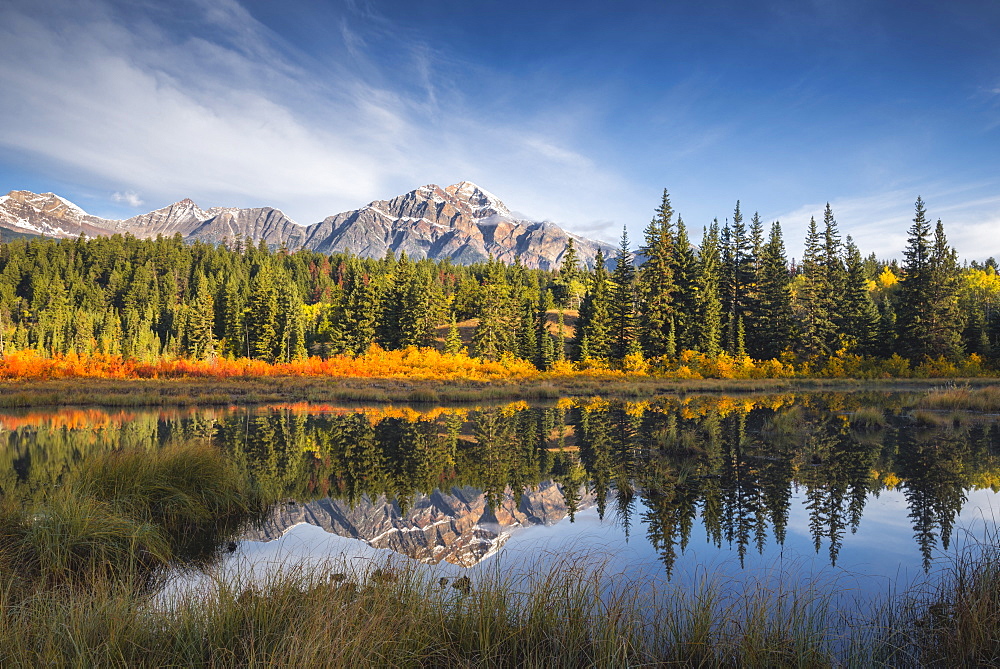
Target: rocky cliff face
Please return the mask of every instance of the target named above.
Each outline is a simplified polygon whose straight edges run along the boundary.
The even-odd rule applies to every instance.
[[[12,191],[0,198],[0,227],[18,232],[64,238],[77,237],[81,234],[92,236],[107,234],[106,226],[115,222],[91,216],[72,203],[52,193],[37,194],[27,191]]]
[[[494,511],[489,508],[482,492],[471,488],[454,488],[446,492],[436,491],[430,495],[419,495],[404,514],[397,504],[382,497],[373,500],[365,499],[353,508],[343,501],[326,499],[302,505],[286,504],[275,507],[262,529],[248,532],[243,538],[252,541],[269,541],[281,537],[290,527],[302,523],[312,524],[338,535],[361,540],[376,548],[387,548],[432,565],[443,561],[467,567],[473,566],[505,544],[511,529],[533,525],[551,525],[565,518],[568,512],[559,485],[550,482],[525,492],[519,504],[509,491],[500,507]],[[584,494],[579,508],[585,508],[593,503],[592,495]]]
[[[591,263],[599,247],[609,253],[613,247],[568,233],[552,223],[517,219],[497,197],[467,181],[446,187],[428,185],[392,199],[372,202],[359,209],[331,216],[309,227],[300,226],[275,208],[215,208],[204,210],[188,199],[127,220],[110,220],[94,217],[52,193],[39,195],[24,191],[13,191],[0,199],[0,228],[58,237],[93,236],[128,232],[138,237],[171,236],[179,233],[186,239],[217,243],[251,238],[274,247],[305,248],[327,253],[349,250],[360,256],[377,257],[404,252],[414,258],[450,259],[463,264],[486,260],[490,255],[509,264],[519,256],[527,267],[548,269],[558,267],[571,237],[583,262]]]
[[[558,267],[569,239],[573,238],[581,260],[591,264],[599,247],[610,252],[611,247],[566,232],[553,223],[517,220],[499,199],[470,182],[462,182],[445,188],[430,184],[388,201],[375,201],[360,209],[330,217],[309,228],[304,246],[326,253],[347,250],[369,257],[382,257],[388,252],[405,252],[411,257],[440,259],[448,257],[458,263],[485,261],[490,256],[511,264],[519,255],[526,266],[547,269]]]

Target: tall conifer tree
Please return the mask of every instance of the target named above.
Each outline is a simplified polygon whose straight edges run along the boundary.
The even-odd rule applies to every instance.
[[[790,278],[780,224],[776,221],[772,224],[768,241],[762,248],[758,282],[757,343],[756,348],[751,351],[751,355],[763,359],[777,358],[791,343],[793,329],[790,286]]]
[[[599,248],[595,260],[595,265],[588,291],[581,306],[580,315],[577,324],[574,346],[574,359],[581,360],[586,358],[605,359],[610,358],[610,336],[611,324],[609,278],[603,253]]]
[[[831,344],[835,340],[836,329],[829,311],[831,288],[828,280],[829,276],[824,261],[824,243],[817,226],[815,218],[811,218],[806,239],[805,254],[802,263],[802,280],[799,286],[794,305],[797,330],[796,349],[804,357],[810,359],[833,353]]]
[[[695,251],[690,242],[683,220],[678,215],[677,224],[677,234],[674,257],[674,275],[676,287],[674,306],[674,315],[676,350],[680,351],[697,348],[699,273],[698,260]]]
[[[610,359],[620,361],[634,349],[637,342],[636,332],[635,285],[635,269],[627,231],[624,227],[612,280],[610,319]]]
[[[698,310],[699,317],[697,342],[700,351],[709,356],[717,356],[721,350],[722,328],[722,303],[720,294],[721,272],[721,258],[718,220],[714,220],[708,230],[703,232],[703,240],[698,259],[700,267]]]
[[[670,355],[668,340],[670,324],[674,314],[673,295],[676,288],[673,269],[675,264],[674,249],[673,210],[671,206],[668,191],[664,189],[661,202],[655,216],[644,231],[645,244],[641,250],[646,259],[638,272],[639,316],[639,334],[644,353],[651,357]]]
[[[958,268],[954,252],[947,243],[942,224],[939,220],[933,237],[922,199],[917,198],[913,223],[909,230],[908,245],[904,253],[904,275],[900,285],[897,308],[897,323],[899,346],[911,360],[918,361],[926,357],[956,357],[961,351],[961,338],[962,320],[958,308],[957,276]]]
[[[880,316],[869,289],[863,260],[859,250],[849,235],[846,240],[845,288],[841,300],[843,330],[842,336],[849,349],[863,355],[875,355],[878,342],[878,333]]]

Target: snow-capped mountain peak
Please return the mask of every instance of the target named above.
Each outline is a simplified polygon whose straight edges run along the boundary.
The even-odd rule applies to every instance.
[[[467,202],[473,209],[473,216],[478,219],[487,218],[491,216],[501,216],[507,218],[513,218],[510,211],[498,197],[475,184],[468,181],[463,181],[444,188],[445,192],[460,200]]]

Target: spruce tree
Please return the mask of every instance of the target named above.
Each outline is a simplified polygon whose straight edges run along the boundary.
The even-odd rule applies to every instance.
[[[215,320],[214,305],[212,294],[203,275],[199,275],[195,281],[196,288],[193,301],[188,314],[187,335],[187,354],[196,359],[211,357],[215,354],[213,331],[213,325]]]
[[[690,242],[683,220],[678,215],[677,224],[677,235],[674,256],[674,276],[676,287],[674,306],[675,345],[677,352],[697,348],[698,314],[698,292],[699,268],[697,256]]]
[[[303,359],[306,355],[302,307],[302,301],[299,295],[297,285],[285,277],[280,282],[278,292],[278,309],[276,323],[274,359],[280,362],[287,362]]]
[[[847,288],[846,270],[842,257],[843,250],[837,223],[834,217],[831,205],[827,203],[824,212],[824,222],[822,264],[825,268],[828,291],[822,298],[825,302],[825,307],[834,325],[834,329],[825,345],[831,350],[836,350],[845,343],[844,336],[850,328],[849,319],[844,301],[846,296]]]
[[[354,355],[363,355],[375,341],[377,316],[379,309],[379,304],[376,286],[355,257],[347,265],[347,276],[346,293],[343,298],[343,323],[342,339],[344,351]]]
[[[761,267],[764,244],[764,227],[759,212],[755,212],[750,222],[748,253],[744,268],[745,277],[747,284],[743,293],[742,308],[740,321],[744,328],[745,345],[748,353],[755,358],[762,357],[760,353],[763,336],[759,330],[762,324],[762,320],[759,314],[760,304],[760,291]]]
[[[737,338],[739,324],[750,314],[752,285],[754,280],[754,260],[752,256],[752,241],[744,224],[739,201],[736,202],[732,225],[727,224],[723,227],[721,244],[722,258],[720,293],[723,305],[723,319],[724,347],[727,352],[737,353]]]
[[[904,254],[904,273],[900,285],[897,306],[897,328],[900,348],[906,357],[914,361],[941,356],[954,358],[962,351],[960,334],[963,324],[958,308],[958,269],[954,251],[948,246],[943,227],[939,220],[932,240],[931,230],[922,199],[917,198],[913,223],[908,232],[908,244]]]
[[[538,352],[534,363],[539,370],[546,370],[550,368],[555,359],[554,343],[548,327],[548,311],[551,301],[551,297],[547,289],[540,292],[538,308],[536,314],[536,327],[538,343]]]
[[[767,243],[762,247],[758,282],[757,339],[756,348],[750,352],[753,357],[764,359],[777,358],[791,343],[793,326],[790,287],[790,278],[780,224],[776,220],[772,225]]]
[[[251,357],[271,362],[274,360],[277,343],[278,296],[270,266],[266,265],[258,268],[251,281],[245,321],[250,353]]]
[[[638,272],[637,288],[640,306],[638,323],[640,340],[644,353],[649,357],[668,355],[668,339],[669,324],[674,316],[673,296],[676,286],[674,280],[674,251],[673,210],[670,203],[668,191],[664,189],[661,202],[655,216],[644,231],[645,245],[640,249],[646,260]]]
[[[703,232],[703,238],[698,260],[700,268],[698,300],[698,327],[697,334],[698,350],[711,357],[717,356],[721,350],[722,328],[722,303],[720,295],[721,271],[719,228],[718,221],[714,220],[710,227]]]
[[[595,265],[588,290],[582,303],[576,329],[576,338],[574,344],[574,359],[583,360],[588,357],[596,359],[608,359],[610,355],[611,312],[610,307],[609,276],[602,250],[598,250],[595,260]]]
[[[794,304],[794,313],[796,321],[796,349],[802,357],[812,359],[833,353],[832,344],[835,340],[836,330],[829,308],[832,289],[828,281],[829,276],[824,261],[824,243],[819,233],[815,218],[811,218],[806,239],[805,252],[801,266],[803,279],[800,285]]]
[[[845,288],[841,301],[844,340],[849,348],[862,355],[871,355],[876,353],[880,315],[869,290],[864,261],[852,238],[848,235],[846,242]]]
[[[461,352],[463,348],[463,343],[457,322],[457,318],[453,312],[450,320],[448,331],[445,341],[445,352],[452,354],[457,354]]]
[[[498,359],[503,352],[514,352],[516,347],[515,332],[515,324],[519,322],[516,305],[511,296],[511,289],[507,281],[502,265],[498,263],[491,263],[490,269],[482,287],[478,314],[479,322],[472,336],[472,349],[475,355],[492,360]]]
[[[223,327],[222,336],[225,342],[223,353],[231,357],[250,357],[250,351],[246,320],[245,299],[234,276],[230,276],[225,285],[223,296]]]
[[[610,360],[621,361],[633,350],[637,342],[636,331],[635,287],[635,270],[626,227],[623,231],[616,266],[611,278],[612,282],[610,312]]]
[[[572,237],[569,237],[553,287],[556,302],[559,306],[576,309],[579,305],[579,297],[577,293],[580,285],[581,272],[579,259]]]

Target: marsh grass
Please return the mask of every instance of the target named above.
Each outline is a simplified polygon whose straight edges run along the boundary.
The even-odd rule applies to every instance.
[[[945,411],[974,411],[988,413],[995,413],[1000,412],[1000,386],[994,385],[976,388],[967,384],[959,386],[949,386],[936,388],[919,399],[917,405],[921,408]]]
[[[833,661],[825,600],[810,593],[777,593],[762,587],[726,597],[720,584],[704,583],[692,592],[629,581],[606,571],[599,556],[571,555],[548,564],[515,568],[500,563],[468,579],[437,579],[418,567],[395,562],[351,568],[338,561],[309,569],[292,565],[259,578],[242,575],[215,576],[164,601],[118,589],[58,590],[28,601],[1,603],[0,663],[13,664],[150,666],[471,667],[772,666],[829,666]]]
[[[110,503],[60,492],[39,507],[29,509],[6,498],[0,509],[0,573],[10,576],[17,574],[17,580],[28,585],[55,585],[85,583],[104,578],[126,578],[136,573],[152,571],[169,563],[172,553],[167,536],[154,524],[124,514]]]
[[[920,666],[995,666],[1000,664],[1000,542],[995,530],[956,555],[938,579],[889,597],[868,615],[845,602],[836,583],[804,583],[775,574],[732,583],[704,574],[690,586],[634,580],[610,571],[600,553],[550,554],[522,567],[495,557],[491,565],[462,577],[441,579],[418,564],[396,560],[362,563],[291,564],[265,573],[212,566],[211,557],[246,522],[264,510],[265,499],[221,453],[204,444],[110,454],[84,465],[73,478],[31,507],[9,497],[0,501],[0,666],[577,667],[660,666],[737,667]],[[195,585],[161,592],[176,566],[199,565]],[[798,434],[801,415],[768,426],[776,434]]]
[[[953,555],[936,578],[895,598],[888,599],[881,614],[885,631],[878,646],[885,664],[895,666],[958,667],[1000,666],[1000,537],[994,524],[986,532],[984,537],[967,543],[957,554]]]
[[[192,561],[209,557],[219,543],[229,539],[251,519],[263,517],[268,505],[261,492],[236,465],[215,448],[202,442],[166,446],[154,451],[130,450],[111,453],[85,462],[77,473],[73,485],[81,499],[92,498],[113,505],[121,514],[159,528],[169,540],[175,554]]]
[[[876,407],[861,407],[851,414],[849,418],[850,425],[852,429],[860,431],[872,431],[884,428],[889,424],[883,410]]]
[[[992,544],[959,555],[940,581],[887,599],[873,614],[845,614],[836,587],[820,582],[788,587],[762,579],[739,586],[704,574],[691,587],[633,580],[609,571],[600,554],[548,555],[531,565],[511,565],[499,559],[490,567],[460,578],[443,578],[417,564],[399,559],[349,564],[345,560],[285,565],[279,570],[217,569],[167,596],[105,577],[92,580],[86,588],[47,585],[26,598],[13,597],[9,587],[0,587],[0,666],[424,667],[582,667],[655,666],[724,667],[935,666],[996,666],[1000,651],[1000,550]]]
[[[933,428],[947,426],[953,424],[952,417],[938,412],[924,409],[919,409],[913,412],[912,417],[915,424],[919,427]]]
[[[9,596],[32,596],[41,588],[61,586],[88,587],[95,583],[120,583],[131,587],[140,582],[149,588],[171,567],[208,562],[223,543],[237,535],[248,522],[261,518],[268,505],[256,488],[221,452],[206,444],[193,443],[154,450],[129,450],[102,455],[85,463],[62,484],[39,497],[21,497],[10,491],[0,501],[0,579]]]
[[[298,377],[269,377],[197,378],[120,380],[98,379],[61,379],[18,382],[0,382],[0,408],[43,406],[94,405],[117,407],[170,406],[211,406],[305,401],[406,402],[414,392],[417,398],[435,393],[441,402],[481,402],[495,400],[543,400],[567,397],[647,398],[659,395],[697,393],[735,393],[877,389],[938,389],[943,396],[934,401],[959,404],[940,408],[1000,411],[1000,390],[994,379],[967,379],[957,391],[953,385],[941,390],[941,379],[897,379],[860,381],[851,379],[715,379],[671,380],[649,377],[614,379],[580,376],[531,380],[476,381]],[[958,396],[947,399],[954,390]]]

